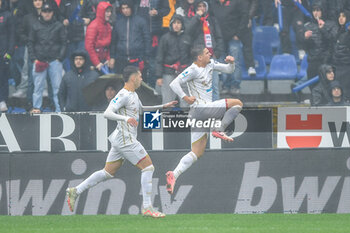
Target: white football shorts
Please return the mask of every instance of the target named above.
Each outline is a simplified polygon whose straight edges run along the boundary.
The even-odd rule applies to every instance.
[[[144,148],[141,143],[137,141],[138,142],[121,147],[116,146],[118,145],[113,145],[107,157],[106,162],[107,163],[116,161],[122,159],[126,159],[132,163],[134,165],[138,164],[147,154],[146,150]]]

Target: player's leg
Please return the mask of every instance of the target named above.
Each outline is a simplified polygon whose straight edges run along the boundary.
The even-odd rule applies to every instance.
[[[152,197],[152,180],[154,171],[154,167],[151,159],[144,148],[140,142],[136,142],[128,147],[128,149],[123,150],[123,157],[130,161],[134,165],[141,170],[141,186],[143,198],[142,211],[142,216],[148,216],[156,218],[161,218],[166,216],[162,213],[153,209],[151,197]]]
[[[239,114],[243,106],[243,103],[238,99],[226,99],[226,108],[227,110],[224,114],[221,121],[221,127],[216,130],[213,131],[212,134],[215,137],[220,138],[226,141],[233,141],[233,139],[227,136],[225,133],[226,128],[230,125]]]
[[[175,183],[177,178],[184,172],[189,168],[193,165],[192,164],[196,162],[198,158],[200,158],[204,153],[206,147],[207,141],[207,135],[205,132],[204,135],[197,140],[192,143],[192,150],[188,153],[182,157],[179,163],[174,170],[175,171],[168,171],[166,174],[167,184],[166,188],[167,188],[168,193],[173,194]]]
[[[68,200],[67,198],[68,206],[73,213],[74,209],[76,200],[81,193],[90,188],[96,185],[101,182],[114,177],[114,175],[118,169],[122,166],[123,162],[123,159],[119,156],[121,155],[113,146],[111,150],[109,153],[104,169],[96,171],[81,183],[78,186],[74,187],[67,188],[66,192],[67,194]]]

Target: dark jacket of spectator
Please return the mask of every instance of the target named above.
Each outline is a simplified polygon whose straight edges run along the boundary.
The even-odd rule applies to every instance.
[[[83,41],[85,37],[84,34],[84,28],[85,24],[84,23],[83,18],[87,18],[91,20],[90,21],[94,19],[95,17],[92,7],[92,4],[87,0],[62,0],[60,6],[61,15],[62,15],[64,19],[69,19],[67,20],[71,21],[67,27],[67,35],[68,41],[73,42]],[[78,20],[74,19],[73,18],[74,14],[76,14],[79,18]],[[76,12],[80,12],[77,15]]]
[[[226,0],[221,4],[219,0],[214,0],[211,7],[211,11],[221,26],[222,35],[225,41],[229,41],[235,36],[241,37],[240,33],[246,30],[248,25],[249,19],[249,9],[247,0]]]
[[[91,22],[87,28],[85,40],[85,46],[87,51],[94,66],[97,66],[101,62],[110,59],[110,52],[109,47],[111,43],[111,35],[112,29],[110,24],[105,19],[105,12],[108,7],[112,7],[111,3],[106,2],[102,2],[98,4],[96,15],[96,19]]]
[[[190,21],[186,27],[186,33],[187,33],[191,36],[192,44],[193,45],[198,44],[202,44],[205,46],[204,34],[203,29],[202,22],[202,18],[207,17],[209,24],[211,38],[212,46],[214,52],[213,56],[217,58],[218,58],[224,54],[224,42],[222,32],[220,28],[220,26],[216,18],[210,15],[209,12],[209,6],[206,1],[202,0],[196,0],[195,3],[195,12],[199,3],[204,2],[207,6],[207,12],[205,12],[203,16],[197,15],[197,14],[190,19]]]
[[[4,55],[7,53],[11,55],[13,55],[14,50],[15,34],[15,30],[13,18],[10,11],[9,11],[7,6],[4,1],[2,1],[2,5],[0,9],[0,59],[2,60]]]
[[[49,22],[45,22],[40,15],[39,19],[33,23],[31,30],[29,34],[28,43],[28,53],[31,61],[37,60],[45,62],[50,62],[56,60],[63,61],[65,56],[66,48],[66,40],[67,40],[65,28],[61,22],[57,21],[54,16]]]
[[[350,32],[348,28],[346,28],[346,25],[339,25],[339,26],[336,38],[336,42],[334,48],[333,59],[333,63],[339,65],[350,65]],[[345,13],[346,18],[346,22],[350,21],[350,15],[343,11],[339,13]]]
[[[309,22],[304,25],[304,31],[300,34],[303,38],[304,49],[308,55],[308,62],[317,61],[322,61],[323,63],[327,63],[330,61],[333,44],[337,31],[337,27],[334,21],[326,20],[323,28],[319,28],[318,21],[314,18]],[[304,38],[304,33],[309,30],[313,32],[311,38],[307,39]],[[324,19],[323,14],[323,9],[321,5],[318,6],[322,9],[322,19]],[[315,7],[315,4],[312,6]]]
[[[332,81],[328,80],[327,77],[327,72],[334,69],[329,65],[325,64],[324,64],[320,66],[319,71],[319,81],[316,86],[312,89],[312,97],[311,104],[314,106],[324,105],[328,104],[331,100],[331,95],[329,89],[330,91]]]
[[[343,91],[343,89],[340,83],[336,80],[332,82],[331,82],[330,86],[329,91],[331,98],[330,102],[328,102],[327,106],[349,106],[349,103],[346,102],[344,98]],[[340,96],[334,96],[333,93],[332,94],[334,88],[339,88],[340,90]]]
[[[156,62],[156,77],[160,77],[164,74],[168,74],[175,75],[175,69],[168,67],[164,66],[164,64],[168,65],[172,65],[178,62],[182,65],[188,65],[190,62],[190,55],[189,57],[190,45],[188,39],[184,32],[185,29],[183,17],[175,14],[172,18],[170,22],[169,28],[169,32],[163,35],[160,41],[157,53]],[[172,25],[175,20],[180,20],[182,23],[182,28],[180,32],[181,33],[177,33],[172,30]]]
[[[72,69],[66,73],[63,77],[58,94],[60,102],[61,110],[68,112],[90,111],[91,108],[86,102],[83,95],[83,89],[88,85],[96,80],[99,76],[97,72],[93,70],[90,70],[88,62],[89,58],[87,53],[83,51],[77,51],[72,54],[71,59],[71,65]],[[77,69],[74,64],[74,59],[76,56],[80,56],[84,57],[85,61],[84,65],[81,69]]]
[[[113,28],[112,36],[111,53],[111,57],[115,58],[132,59],[137,59],[145,60],[150,57],[151,51],[151,36],[148,28],[146,23],[142,17],[136,15],[132,12],[131,16],[126,16],[122,14],[118,16],[117,21]],[[124,3],[133,9],[131,2],[125,1]]]
[[[37,10],[33,7],[31,8],[30,9],[30,13],[26,14],[22,19],[17,28],[17,32],[19,36],[19,40],[24,44],[27,45],[30,31],[32,26],[35,22],[39,20],[40,14],[38,14]]]
[[[151,35],[160,35],[162,31],[162,29],[163,17],[169,14],[170,11],[169,4],[168,0],[148,0],[149,2],[149,7],[147,6],[142,6],[141,4],[142,0],[134,0],[134,4],[135,14],[141,16],[146,22],[149,28]],[[158,11],[158,15],[150,17],[149,11],[151,10],[154,9]]]

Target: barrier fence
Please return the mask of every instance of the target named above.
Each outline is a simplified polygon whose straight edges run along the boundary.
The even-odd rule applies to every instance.
[[[337,149],[299,149],[291,150],[287,149],[241,150],[210,150],[196,163],[178,179],[173,197],[167,193],[165,187],[165,174],[167,170],[174,168],[185,151],[149,151],[155,167],[153,182],[153,205],[168,214],[185,213],[344,213],[350,213],[350,151],[346,148]],[[76,185],[95,171],[103,168],[107,153],[99,152],[69,152],[61,153],[38,152],[34,153],[0,153],[0,215],[46,215],[50,214],[67,215],[71,214],[66,203],[65,188]],[[142,200],[140,190],[140,172],[127,161],[113,179],[108,180],[83,193],[77,201],[76,214],[92,215],[97,214],[139,214]]]

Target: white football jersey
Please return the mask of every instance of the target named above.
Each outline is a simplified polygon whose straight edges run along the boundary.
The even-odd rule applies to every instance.
[[[194,63],[186,69],[173,80],[174,83],[178,82],[181,84],[187,83],[188,88],[190,95],[196,97],[196,101],[190,106],[195,106],[199,104],[204,104],[212,102],[212,75],[214,70],[226,73],[232,73],[234,70],[234,64],[225,64],[217,62],[211,59],[209,64],[206,65],[206,67],[200,67]],[[180,90],[178,85],[174,85],[170,84],[173,91],[178,94],[181,99],[186,95],[181,88]]]
[[[110,106],[116,114],[129,118],[130,117],[136,119],[139,123],[139,113],[141,109],[142,105],[136,92],[129,91],[123,88],[117,94],[110,102]],[[137,127],[132,126],[125,121],[118,121],[117,127],[114,132],[110,135],[109,139],[113,145],[114,144],[117,143],[119,147],[128,145],[136,142],[137,138]]]

